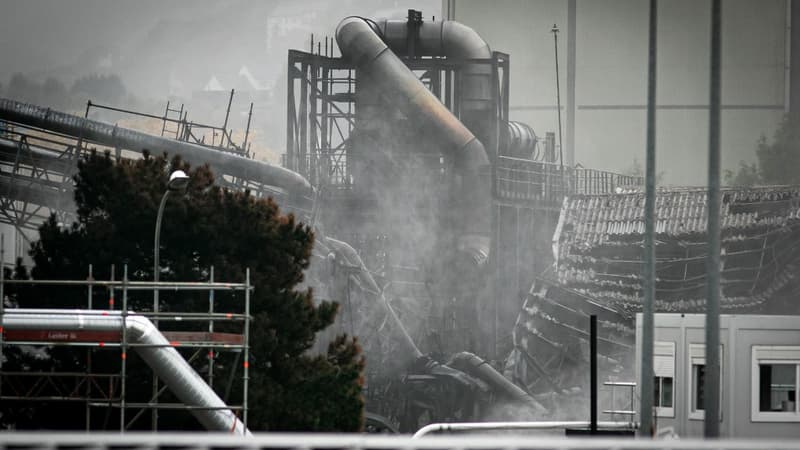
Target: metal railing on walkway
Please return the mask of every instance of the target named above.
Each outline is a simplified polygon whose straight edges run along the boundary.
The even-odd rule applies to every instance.
[[[409,435],[401,436],[351,434],[298,434],[266,433],[245,437],[222,434],[155,433],[103,434],[41,433],[0,433],[0,450],[123,450],[143,449],[186,450],[335,450],[343,449],[354,450],[445,450],[449,449],[468,450],[571,450],[597,450],[604,449],[627,450],[667,449],[680,450],[765,450],[789,450],[800,449],[800,440],[664,440],[605,438],[557,438],[537,436],[483,435],[427,437],[423,439],[412,439]]]

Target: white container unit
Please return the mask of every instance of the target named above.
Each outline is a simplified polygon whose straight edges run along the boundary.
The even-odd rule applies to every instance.
[[[772,438],[800,437],[800,406],[797,395],[800,384],[800,316],[732,315],[722,315],[720,319],[721,363],[721,435],[725,437]],[[654,403],[658,430],[670,429],[679,436],[698,437],[703,436],[705,353],[705,314],[655,314],[654,357],[655,394]],[[637,314],[636,340],[637,364],[641,359],[641,314]],[[639,371],[636,367],[637,386],[641,386]]]

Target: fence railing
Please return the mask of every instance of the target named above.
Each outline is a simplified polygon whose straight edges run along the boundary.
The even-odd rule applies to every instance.
[[[332,450],[336,449],[361,450],[446,450],[450,449],[469,450],[518,450],[593,450],[604,449],[627,450],[687,450],[691,449],[698,450],[791,450],[800,449],[800,440],[738,440],[722,439],[716,440],[676,439],[574,438],[570,439],[537,435],[451,435],[413,439],[409,436],[367,435],[359,434],[301,434],[265,433],[244,437],[213,433],[194,434],[188,433],[104,434],[82,433],[0,433],[0,450],[36,449],[41,450],[118,450],[122,449],[241,450]]]
[[[498,198],[506,200],[542,203],[546,204],[559,205],[566,195],[577,194],[607,194],[616,192],[620,189],[629,189],[644,185],[643,177],[623,175],[611,172],[592,169],[563,167],[558,164],[521,159],[503,156],[499,156],[496,165],[496,194]]]

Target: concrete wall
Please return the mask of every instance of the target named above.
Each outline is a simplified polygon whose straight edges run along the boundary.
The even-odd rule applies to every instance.
[[[638,0],[576,0],[575,133],[574,161],[588,167],[618,171],[631,167],[634,157],[643,163],[645,156],[648,22],[649,2]],[[785,69],[787,0],[728,0],[723,3],[722,134],[722,168],[737,168],[740,160],[755,161],[755,146],[760,135],[772,136],[783,115],[786,100]],[[664,173],[663,184],[686,185],[705,185],[707,177],[707,149],[710,19],[710,0],[671,0],[659,3],[657,93],[657,170]],[[554,23],[559,27],[559,64],[564,142],[568,142],[566,117],[567,93],[567,0],[502,0],[491,2],[479,0],[444,0],[442,9],[454,11],[453,18],[475,28],[493,48],[511,54],[511,118],[529,123],[541,137],[547,131],[557,131],[554,43],[551,29]]]

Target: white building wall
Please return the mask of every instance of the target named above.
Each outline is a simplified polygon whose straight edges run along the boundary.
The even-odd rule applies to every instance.
[[[752,350],[755,345],[800,346],[800,316],[728,315],[722,315],[720,319],[721,329],[722,357],[721,433],[722,437],[753,438],[800,438],[800,415],[792,422],[757,422],[752,420],[752,391],[753,387],[752,368]],[[657,417],[658,429],[671,428],[681,437],[702,437],[704,425],[702,418],[691,416],[691,372],[690,353],[691,345],[705,344],[705,316],[701,314],[656,314],[654,320],[655,325],[654,338],[655,342],[674,342],[676,347],[674,391],[674,417]],[[639,373],[638,365],[641,358],[641,314],[637,314],[636,338],[637,386]]]

